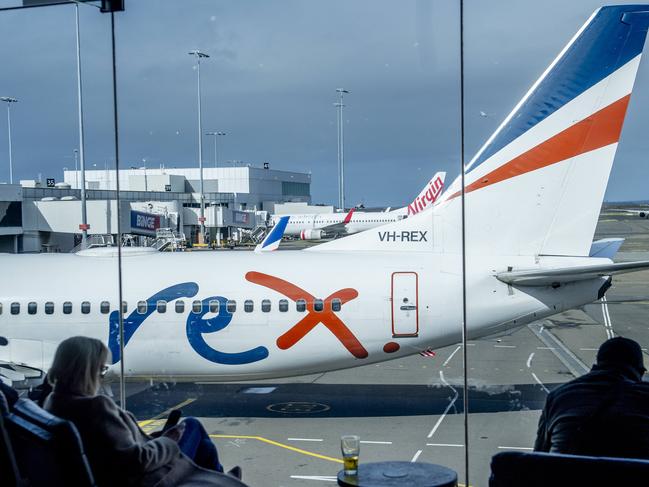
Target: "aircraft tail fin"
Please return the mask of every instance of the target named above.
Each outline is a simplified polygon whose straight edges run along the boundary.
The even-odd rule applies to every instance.
[[[588,256],[603,199],[645,42],[649,20],[649,5],[621,5],[601,7],[592,15],[520,101],[466,167],[465,180],[467,236],[467,246],[479,245],[482,253],[501,255],[533,255]],[[459,177],[442,197],[449,214],[459,214],[460,184]]]
[[[649,6],[637,5],[605,6],[594,12],[530,89],[465,168],[466,220],[466,249],[468,253],[487,255],[529,255],[588,256],[601,206],[644,46],[649,22]],[[312,248],[317,251],[338,250],[433,250],[443,252],[457,252],[461,247],[459,224],[461,217],[461,181],[458,177],[432,208],[405,220]]]
[[[264,252],[277,250],[286,229],[290,216],[282,216],[266,236],[262,242],[255,247],[255,253]]]

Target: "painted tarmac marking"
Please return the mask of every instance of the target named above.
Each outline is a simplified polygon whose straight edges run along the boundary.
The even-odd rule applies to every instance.
[[[381,444],[390,445],[393,443],[390,441],[375,441],[365,440],[361,440],[360,443],[363,444]]]
[[[533,448],[531,447],[521,447],[503,446],[499,446],[496,448],[500,449],[515,450],[520,450],[533,451]]]
[[[342,460],[301,449],[259,436],[249,435],[234,435],[214,434],[210,434],[210,438],[247,439],[251,439],[289,450],[294,452],[332,462],[343,464]]]
[[[321,442],[325,440],[321,439],[305,438],[287,438],[287,441],[298,441],[317,442]]]
[[[538,351],[539,350],[548,350],[552,351],[556,349],[553,347],[536,347]]]
[[[531,368],[531,362],[535,354],[533,351],[529,356],[526,363],[527,368]]]
[[[612,338],[616,335],[613,330],[607,301],[606,296],[602,296],[601,301],[602,313],[604,321],[604,326],[608,339]]]
[[[455,444],[435,443],[426,443],[426,446],[446,447],[464,447],[464,445],[462,444]]]
[[[518,348],[514,345],[499,345],[497,344],[493,346],[496,348]]]
[[[290,477],[291,479],[306,480],[322,481],[329,482],[337,482],[337,477],[333,476],[316,476],[296,475],[291,475]]]
[[[532,372],[532,374],[531,374],[535,380],[543,389],[546,393],[548,393],[550,392],[547,388],[536,375],[536,374]]]
[[[446,366],[456,353],[461,349],[461,344],[459,347],[458,345],[455,349],[443,363],[442,365],[443,367]]]
[[[416,462],[419,457],[423,451],[424,450],[418,450],[413,457],[411,461],[411,463],[412,463]]]
[[[455,403],[459,396],[459,392],[446,381],[443,374],[443,371],[440,371],[440,378],[443,384],[450,388],[454,391],[455,395],[448,405],[443,413],[437,421],[428,435],[427,438],[431,438],[437,430],[451,408]]]
[[[596,351],[599,349],[595,348],[581,348],[578,350],[583,351]]]

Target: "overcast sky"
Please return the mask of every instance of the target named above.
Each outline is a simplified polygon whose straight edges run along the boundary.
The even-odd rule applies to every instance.
[[[268,161],[272,168],[313,172],[312,194],[314,202],[334,203],[337,198],[335,88],[346,87],[345,136],[347,203],[373,205],[401,205],[411,200],[436,170],[448,170],[449,183],[459,169],[459,13],[457,0],[331,0],[323,1],[281,0],[126,0],[126,12],[116,14],[121,167],[141,166],[144,158],[148,167],[197,165],[196,71],[188,50],[199,48],[212,56],[202,64],[204,129],[228,132],[219,141],[219,161],[238,160],[257,165]],[[13,96],[21,100],[12,107],[15,179],[56,177],[60,181],[63,167],[74,168],[73,149],[78,146],[74,21],[73,6],[0,12],[0,96]],[[489,1],[467,0],[465,25],[467,161],[600,3],[592,0],[545,0],[541,9],[538,1],[518,0]],[[114,165],[109,16],[88,5],[81,8],[82,53],[87,167]],[[649,63],[643,62],[640,69],[607,194],[609,200],[648,199]],[[6,118],[0,115],[0,181],[8,181]],[[204,137],[205,165],[214,164],[213,138]]]

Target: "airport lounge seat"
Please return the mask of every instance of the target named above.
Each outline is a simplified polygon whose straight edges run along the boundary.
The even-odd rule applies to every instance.
[[[569,487],[582,486],[595,487],[599,486],[644,485],[649,477],[649,460],[605,457],[597,457],[555,454],[536,452],[501,452],[492,457],[491,466],[491,476],[489,482],[489,487],[512,487],[516,486],[535,487]]]
[[[4,422],[15,457],[20,475],[32,487],[47,486],[57,487],[62,486],[94,486],[95,484],[83,447],[80,437],[75,426],[70,422],[56,417],[41,408],[29,399],[19,399],[14,406],[14,411],[4,417]]]
[[[9,407],[4,394],[0,391],[0,473],[2,481],[2,485],[14,486],[21,486],[26,485],[20,477],[15,457],[8,433],[5,427],[5,419],[9,414]]]

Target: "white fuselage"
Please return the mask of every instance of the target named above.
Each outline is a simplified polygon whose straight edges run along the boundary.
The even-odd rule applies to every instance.
[[[226,380],[281,377],[358,366],[415,353],[427,347],[442,347],[461,340],[461,285],[459,256],[420,252],[403,253],[316,253],[289,251],[263,255],[243,252],[161,253],[127,256],[123,260],[123,295],[128,307],[124,316],[126,340],[124,365],[128,376],[186,379],[209,378]],[[119,358],[117,307],[117,260],[113,257],[93,257],[70,254],[12,255],[0,255],[0,265],[5,277],[0,282],[0,336],[7,338],[9,345],[0,347],[0,360],[47,370],[59,341],[74,335],[92,336],[104,341]],[[531,266],[528,257],[513,257],[496,260],[469,259],[467,281],[469,335],[473,338],[509,327],[518,326],[594,300],[605,279],[575,282],[559,289],[542,288],[513,289],[493,277],[493,269],[509,265]],[[219,302],[219,312],[203,314],[211,302]],[[225,300],[236,301],[236,310],[228,314]],[[205,305],[194,314],[191,303],[200,299]],[[322,312],[314,310],[314,300],[325,299]],[[297,311],[297,299],[306,300],[307,311]],[[331,308],[335,296],[341,297],[338,310]],[[71,314],[64,314],[62,306],[71,302]],[[154,309],[163,303],[167,306],[164,314]],[[53,308],[51,315],[45,313],[46,303]],[[246,311],[246,301],[252,301],[252,311]]]
[[[340,213],[316,214],[301,214],[291,215],[286,228],[285,235],[294,236],[300,236],[304,231],[324,229],[332,225],[340,224],[345,220],[347,213],[344,212]],[[344,231],[334,233],[347,234],[351,234],[356,233],[390,223],[398,221],[404,218],[403,215],[395,212],[354,212],[350,220],[345,226]],[[275,225],[282,215],[274,215],[272,219]]]

